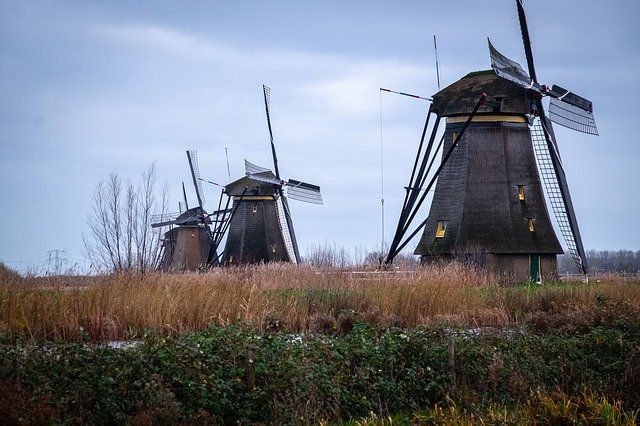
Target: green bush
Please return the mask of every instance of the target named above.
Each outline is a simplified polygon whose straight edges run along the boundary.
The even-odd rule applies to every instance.
[[[418,328],[409,331],[395,328],[382,331],[357,322],[346,335],[289,334],[278,331],[262,334],[246,326],[211,327],[203,331],[170,338],[149,332],[140,344],[124,349],[60,342],[37,345],[21,343],[0,345],[0,400],[9,402],[0,404],[0,417],[10,423],[26,419],[45,418],[51,423],[152,423],[171,424],[187,422],[207,423],[313,423],[354,419],[383,419],[393,416],[411,420],[411,413],[428,412],[423,419],[455,406],[458,413],[498,416],[504,407],[522,407],[543,413],[550,404],[528,405],[533,391],[545,396],[558,391],[570,398],[587,395],[605,394],[613,400],[611,408],[623,404],[631,412],[640,408],[637,391],[640,387],[640,325],[620,320],[606,327],[599,326],[580,334],[541,334],[509,330],[480,331]]]

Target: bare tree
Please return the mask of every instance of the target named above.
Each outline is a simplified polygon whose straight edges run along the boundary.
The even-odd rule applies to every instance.
[[[168,188],[165,183],[158,191],[155,163],[141,174],[140,180],[135,184],[131,181],[123,182],[116,172],[110,173],[107,178],[98,181],[92,195],[91,210],[87,218],[89,229],[89,236],[83,236],[85,253],[95,268],[100,271],[133,271],[145,274],[154,267],[161,245],[161,229],[151,229],[151,215],[165,213],[168,199]]]

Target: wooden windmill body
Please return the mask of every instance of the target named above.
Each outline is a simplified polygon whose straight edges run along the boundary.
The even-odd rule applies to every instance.
[[[186,152],[198,202],[198,206],[189,209],[184,182],[183,187],[184,202],[187,210],[181,213],[166,213],[154,218],[153,228],[170,228],[163,234],[161,256],[159,260],[158,269],[165,272],[175,272],[200,270],[208,266],[212,252],[212,233],[210,228],[212,215],[208,214],[203,208],[204,198],[204,193],[199,175],[199,170],[196,151],[192,150]]]
[[[446,120],[443,152],[447,152],[482,93],[491,93],[499,103],[497,107],[483,106],[473,118],[438,178],[433,199],[422,237],[415,251],[424,263],[453,258],[478,263],[495,272],[512,276],[519,280],[537,279],[540,273],[546,278],[557,278],[556,255],[563,252],[556,236],[547,210],[537,166],[527,117],[533,101],[521,86],[499,77],[492,71],[470,73],[433,96],[433,107],[438,115]]]
[[[211,232],[209,227],[209,223],[197,219],[203,213],[192,211],[188,211],[182,214],[186,217],[192,217],[196,219],[175,226],[171,226],[169,230],[164,234],[161,261],[160,259],[159,269],[166,272],[173,271],[192,271],[201,269],[206,266],[209,256],[211,241]],[[197,207],[192,210],[200,209]]]
[[[225,191],[233,200],[233,207],[234,213],[230,221],[228,234],[222,263],[226,265],[247,264],[265,262],[288,262],[297,263],[299,259],[298,250],[292,224],[289,216],[284,213],[284,203],[286,199],[279,194],[279,187],[271,183],[258,181],[249,177],[243,177],[226,186]]]

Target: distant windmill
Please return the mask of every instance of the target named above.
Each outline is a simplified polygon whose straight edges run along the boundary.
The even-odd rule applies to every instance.
[[[204,268],[216,258],[213,243],[216,238],[216,233],[211,230],[210,225],[220,223],[228,214],[228,210],[218,210],[209,215],[204,209],[203,204],[205,200],[197,159],[197,152],[191,149],[187,154],[190,170],[198,202],[198,206],[189,209],[184,184],[182,184],[184,201],[187,210],[179,214],[173,213],[167,214],[154,218],[153,228],[168,226],[171,228],[164,235],[161,259],[159,269],[166,271],[198,270]]]
[[[437,116],[428,144],[424,150],[421,142],[395,236],[387,260],[388,264],[418,231],[424,227],[424,232],[415,251],[424,262],[460,257],[474,256],[486,268],[517,280],[540,280],[544,277],[557,277],[556,255],[563,252],[550,221],[542,189],[540,174],[570,252],[581,272],[588,273],[587,262],[567,184],[550,120],[578,131],[597,135],[591,102],[555,85],[551,88],[539,84],[536,77],[525,15],[521,0],[516,1],[529,71],[529,75],[516,63],[503,56],[489,43],[493,71],[471,73],[435,94],[430,112]],[[418,194],[427,181],[428,190],[437,181],[429,216],[405,239],[409,226],[426,196]],[[432,150],[440,118],[446,118],[446,127],[437,149]],[[439,146],[443,146],[441,165],[434,172],[430,172]],[[542,96],[550,97],[550,116],[545,116]]]
[[[281,178],[275,148],[270,117],[270,88],[263,86],[264,101],[275,173],[269,169],[255,165],[245,160],[246,176],[225,186],[225,193],[234,199],[222,264],[241,264],[276,261],[298,263],[300,258],[289,207],[283,188],[287,189],[287,196],[292,199],[315,204],[323,204],[319,186],[291,179],[285,180]]]

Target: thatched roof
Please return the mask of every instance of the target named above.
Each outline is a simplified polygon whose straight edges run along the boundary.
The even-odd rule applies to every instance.
[[[276,185],[268,182],[259,181],[246,176],[245,176],[225,186],[226,193],[230,196],[241,196],[246,187],[247,189],[246,195],[274,195],[276,192]],[[275,175],[270,172],[264,172],[265,176],[270,177],[275,179]]]
[[[530,102],[525,89],[514,83],[499,77],[491,70],[469,73],[461,79],[438,92],[433,97],[433,106],[439,116],[452,116],[469,114],[477,103],[483,92],[492,97],[501,99],[500,113],[523,115],[529,113],[530,107]],[[494,108],[482,106],[477,113],[481,114],[492,113]]]

